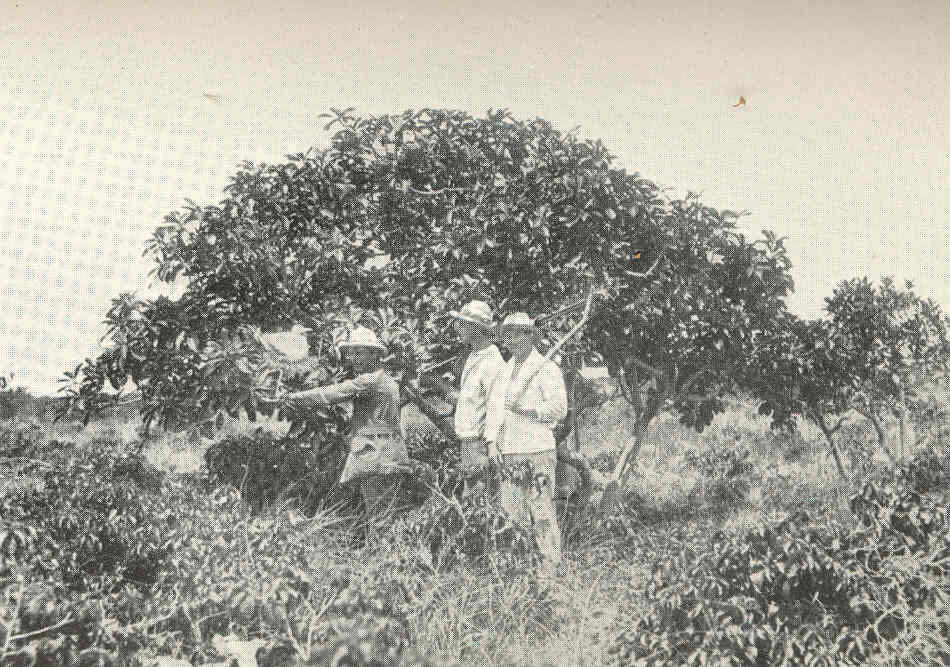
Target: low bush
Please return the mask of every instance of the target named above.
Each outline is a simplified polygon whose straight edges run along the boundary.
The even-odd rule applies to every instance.
[[[900,469],[898,475],[898,482],[904,486],[911,488],[920,493],[928,493],[939,490],[945,489],[950,481],[950,459],[947,448],[934,443],[930,443],[916,452]]]
[[[731,507],[745,499],[752,485],[752,474],[755,467],[751,459],[752,453],[749,447],[737,437],[726,441],[716,440],[707,441],[698,447],[687,448],[684,454],[684,462],[687,469],[692,469],[698,473],[700,485],[705,501],[713,507]]]
[[[342,469],[345,453],[335,446],[322,452],[318,438],[280,437],[259,428],[251,434],[227,437],[210,445],[205,453],[205,465],[215,483],[230,485],[239,490],[246,502],[259,512],[282,501],[293,503],[311,513],[322,504],[350,501],[349,496],[333,494],[334,484]]]
[[[170,549],[166,539],[176,520],[174,509],[160,493],[162,474],[149,466],[137,455],[108,448],[88,450],[61,448],[57,451],[59,460],[43,466],[36,485],[9,487],[0,497],[0,544],[4,546],[0,560],[0,576],[23,568],[47,575],[54,574],[71,587],[87,588],[89,578],[113,573],[119,581],[147,587]]]
[[[941,608],[947,603],[950,550],[945,509],[908,489],[867,487],[851,499],[858,525],[848,526],[798,513],[778,522],[764,523],[749,532],[718,532],[710,541],[702,535],[658,563],[646,591],[651,612],[618,636],[616,651],[624,661],[636,659],[646,664],[738,664],[743,665],[863,664],[906,629],[916,615]],[[950,644],[944,643],[938,656],[944,664],[950,657]]]

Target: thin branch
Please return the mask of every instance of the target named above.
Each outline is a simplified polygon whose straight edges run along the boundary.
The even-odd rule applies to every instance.
[[[10,636],[7,643],[28,639],[48,633],[56,630],[76,621],[71,615],[67,615],[67,617],[55,624],[34,631]]]
[[[433,196],[441,194],[445,192],[475,192],[482,188],[481,184],[477,184],[474,188],[464,188],[446,187],[436,190],[420,190],[410,186],[409,190],[418,195]]]
[[[55,467],[48,462],[23,456],[13,456],[7,457],[0,457],[0,463],[21,461],[25,463],[31,463],[43,467],[50,468]]]
[[[535,319],[535,324],[539,324],[555,318],[561,315],[578,309],[586,304],[586,296],[552,313],[539,316]]]
[[[638,272],[626,271],[625,275],[636,278],[640,278],[644,279],[650,277],[661,261],[664,257],[664,253],[661,253],[657,258],[653,265],[645,272]]]
[[[679,402],[686,398],[690,397],[690,391],[703,373],[713,371],[710,367],[706,366],[699,369],[689,376],[678,392],[676,392],[673,398],[674,403]]]
[[[684,399],[696,402],[701,403],[716,397],[717,392],[711,392],[704,394],[686,394],[679,397],[679,401]]]
[[[843,415],[838,421],[835,425],[829,432],[832,434],[836,433],[844,424],[848,419],[848,415]]]

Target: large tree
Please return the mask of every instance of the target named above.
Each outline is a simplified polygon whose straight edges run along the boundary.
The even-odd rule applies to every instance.
[[[331,348],[340,312],[376,312],[375,326],[391,332],[395,348],[426,364],[446,360],[460,352],[442,313],[477,295],[504,312],[522,308],[539,315],[581,300],[593,288],[600,295],[577,351],[604,359],[636,414],[635,436],[617,469],[618,478],[629,468],[653,418],[664,411],[678,411],[684,422],[702,429],[722,407],[721,396],[732,389],[734,366],[750,351],[766,322],[780,315],[792,283],[782,241],[770,234],[753,241],[737,230],[738,214],[705,207],[696,195],[672,201],[652,182],[618,168],[604,144],[559,131],[545,120],[522,121],[501,110],[477,118],[460,111],[425,109],[396,115],[364,116],[333,110],[327,129],[335,129],[327,149],[289,156],[282,164],[244,164],[232,179],[219,205],[190,205],[168,216],[149,244],[160,280],[185,284],[181,298],[140,301],[127,294],[116,300],[108,317],[114,348],[79,369],[73,378],[77,399],[94,409],[107,376],[120,384],[128,373],[143,393],[145,417],[166,426],[212,422],[218,410],[239,405],[255,413],[254,382],[273,382],[274,370],[237,362],[251,326],[273,331],[299,322],[313,329],[311,342],[321,380],[340,372]],[[552,339],[576,322],[579,309],[569,309],[546,323]]]

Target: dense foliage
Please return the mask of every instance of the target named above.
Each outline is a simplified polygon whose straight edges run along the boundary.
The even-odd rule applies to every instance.
[[[776,425],[787,424],[801,416],[818,426],[828,441],[842,476],[846,476],[834,437],[848,420],[857,415],[869,421],[876,431],[879,448],[896,459],[888,434],[888,424],[899,420],[901,445],[909,452],[914,444],[904,432],[916,423],[928,427],[936,422],[933,412],[937,405],[932,396],[933,382],[946,377],[950,367],[950,320],[938,305],[915,294],[909,282],[901,290],[887,277],[877,286],[866,279],[841,282],[826,300],[826,317],[806,321],[789,314],[775,320],[739,372],[745,383],[761,401],[760,413],[770,415]],[[913,416],[930,411],[922,420]]]
[[[338,563],[313,563],[313,549],[333,537],[297,513],[282,512],[278,521],[258,521],[230,486],[217,488],[205,477],[165,477],[134,452],[125,452],[114,443],[95,442],[82,446],[36,437],[1,452],[6,466],[14,461],[31,479],[0,488],[0,627],[3,664],[84,665],[144,665],[152,655],[181,655],[199,664],[217,659],[222,637],[258,639],[258,664],[321,665],[347,651],[359,665],[367,646],[384,648],[377,657],[381,665],[428,664],[412,648],[406,619],[418,598],[416,583],[391,566],[352,575]],[[410,558],[401,567],[409,572],[416,566]]]
[[[618,652],[627,660],[635,658],[649,664],[827,665],[864,664],[886,643],[925,627],[945,635],[950,626],[946,612],[950,585],[950,532],[945,505],[921,494],[933,487],[934,452],[928,452],[901,471],[895,483],[867,485],[850,499],[856,523],[798,512],[778,521],[764,522],[752,530],[723,530],[711,536],[700,529],[682,536],[682,548],[657,565],[646,592],[653,611],[619,637]],[[945,644],[938,639],[928,644],[926,637],[919,637],[920,664],[944,664],[950,657]]]
[[[652,182],[617,167],[605,145],[557,130],[545,120],[522,121],[501,110],[478,119],[460,111],[428,109],[375,117],[334,110],[328,128],[335,130],[325,150],[289,156],[285,164],[241,166],[218,205],[190,205],[169,215],[149,243],[158,279],[181,285],[181,298],[140,301],[127,294],[116,299],[107,317],[112,347],[68,376],[74,402],[91,414],[103,407],[105,383],[124,388],[129,377],[142,394],[145,421],[175,428],[214,424],[219,410],[259,411],[254,385],[272,386],[279,381],[272,364],[260,365],[251,349],[242,365],[238,332],[244,328],[285,329],[296,323],[309,327],[316,382],[340,376],[333,344],[342,316],[354,308],[386,313],[365,323],[387,335],[393,355],[410,366],[445,360],[461,351],[441,314],[476,295],[504,312],[524,308],[535,314],[555,311],[595,287],[601,296],[579,351],[604,358],[630,402],[638,422],[631,448],[621,457],[619,475],[633,459],[651,421],[662,411],[678,411],[685,423],[703,428],[722,407],[721,396],[734,385],[730,370],[749,352],[765,322],[781,314],[792,283],[783,242],[767,232],[762,240],[750,240],[736,228],[738,215],[704,206],[695,196],[669,201]],[[576,322],[576,308],[547,321],[551,337]],[[334,440],[324,417],[311,416],[312,430],[324,430],[327,444]],[[223,354],[230,362],[214,365],[210,358]]]

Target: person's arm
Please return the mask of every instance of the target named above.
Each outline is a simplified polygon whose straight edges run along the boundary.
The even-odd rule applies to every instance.
[[[287,394],[286,399],[293,402],[311,406],[326,406],[343,402],[372,389],[375,385],[376,377],[372,374],[362,374],[351,380],[346,380],[338,383],[317,387],[307,390]]]
[[[484,438],[488,444],[489,456],[492,457],[497,454],[497,439],[505,414],[505,399],[504,395],[507,389],[508,374],[509,370],[507,363],[499,356],[485,379],[486,403],[486,419],[484,433]]]

